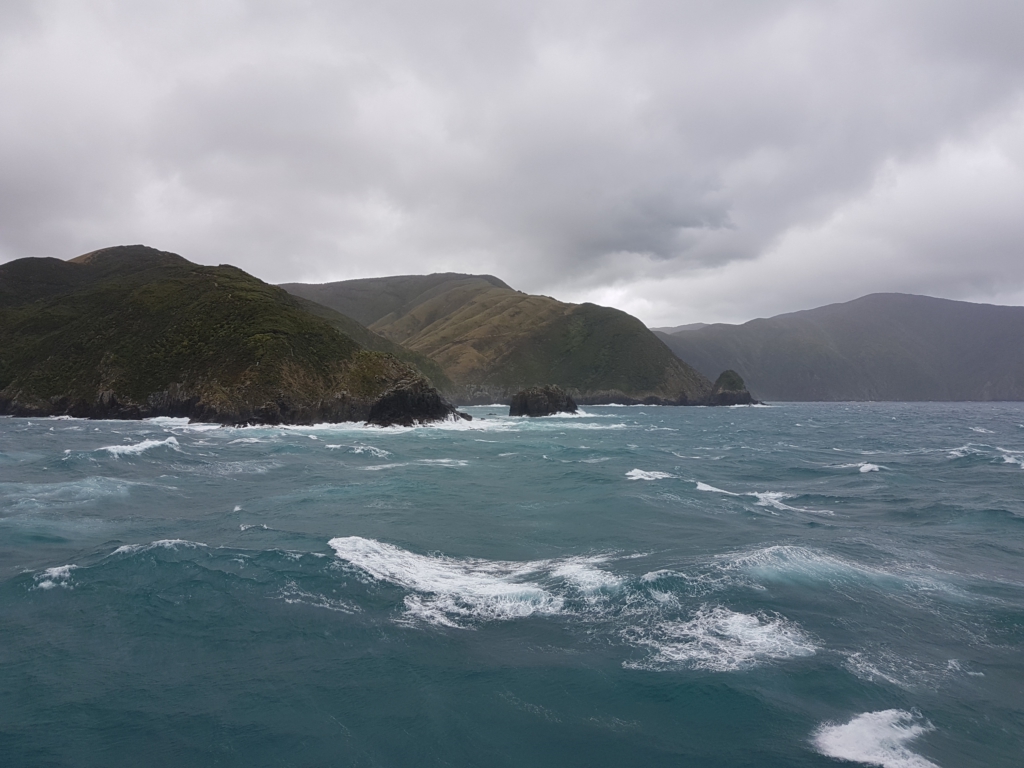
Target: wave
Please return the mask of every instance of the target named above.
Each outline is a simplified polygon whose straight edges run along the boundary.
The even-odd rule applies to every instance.
[[[356,536],[331,539],[329,544],[337,556],[364,571],[377,580],[390,582],[419,593],[404,598],[408,614],[430,623],[461,628],[460,620],[472,619],[493,620],[508,620],[538,614],[557,614],[563,606],[563,599],[549,592],[534,582],[517,580],[541,570],[539,564],[502,562],[470,559],[458,560],[449,557],[420,555],[383,542]]]
[[[355,536],[331,539],[328,543],[337,556],[377,580],[391,583],[412,591],[404,600],[407,616],[436,625],[465,628],[468,621],[499,621],[517,619],[535,615],[553,615],[563,612],[568,596],[579,596],[591,604],[622,586],[620,578],[595,566],[607,560],[607,556],[573,557],[559,559],[521,562],[448,557],[443,555],[420,555],[380,541]],[[564,594],[541,584],[540,580],[558,580],[569,590]]]
[[[114,550],[110,556],[127,554],[130,555],[159,548],[168,549],[175,549],[183,547],[191,549],[208,548],[207,544],[180,539],[165,539],[151,542],[147,544],[137,544],[123,545]]]
[[[947,454],[950,459],[959,459],[968,458],[974,456],[985,456],[989,454],[984,450],[978,448],[987,448],[990,446],[979,444],[967,444],[957,448],[949,449]]]
[[[94,450],[99,451],[106,451],[116,458],[128,455],[137,455],[154,448],[165,446],[173,448],[176,451],[181,451],[178,442],[175,437],[171,436],[163,440],[154,440],[148,439],[136,444],[108,446],[105,446]]]
[[[821,754],[832,758],[887,768],[939,768],[936,764],[909,750],[906,745],[934,728],[928,721],[922,719],[919,713],[896,709],[859,714],[844,724],[826,723],[821,725],[812,736],[812,743]]]
[[[75,481],[51,483],[0,483],[0,496],[12,501],[13,508],[50,508],[87,503],[116,496],[124,497],[129,494],[130,488],[140,484],[135,482],[100,476],[92,476]]]
[[[864,473],[877,472],[883,469],[888,470],[889,468],[877,464],[866,462],[861,462],[859,463],[854,463],[835,465],[830,465],[835,468],[842,469],[857,468],[860,473]]]
[[[657,471],[646,471],[638,469],[634,469],[626,473],[626,477],[632,480],[649,480],[670,479],[676,477],[669,473]]]
[[[368,445],[356,445],[349,447],[349,452],[359,455],[367,453],[376,458],[387,458],[393,455],[389,451]],[[328,445],[327,448],[332,449],[338,449],[344,446],[339,445]]]
[[[49,568],[34,576],[37,589],[48,590],[58,586],[69,589],[75,588],[71,582],[71,575],[72,571],[78,569],[78,565],[73,564],[66,565]]]
[[[652,648],[654,653],[644,660],[624,662],[623,666],[634,669],[655,670],[679,668],[690,668],[721,672],[742,670],[767,662],[813,655],[817,649],[816,645],[800,627],[784,618],[761,613],[754,615],[736,612],[722,606],[703,606],[687,621],[662,621],[651,627],[632,627],[624,631],[623,636],[633,644]]]
[[[709,485],[699,481],[696,481],[696,488],[698,491],[719,493],[731,496],[741,496],[741,494],[728,491]]]
[[[782,511],[790,511],[833,516],[835,513],[829,510],[797,507],[786,504],[782,500],[794,497],[790,494],[774,491],[737,493],[721,489],[699,481],[693,481],[696,485],[696,491],[711,492],[735,497],[744,496],[757,498],[757,506],[768,507]]]
[[[1001,448],[996,449],[1001,452],[1004,463],[1020,465],[1021,469],[1024,469],[1024,451],[1018,451]]]
[[[360,607],[346,601],[302,590],[294,581],[290,581],[273,597],[289,604],[299,604],[349,614],[360,612]]]
[[[839,557],[803,547],[788,545],[777,545],[732,555],[722,555],[714,558],[715,567],[723,573],[740,573],[746,578],[753,578],[755,582],[804,580],[833,587],[842,587],[859,582],[868,584],[889,594],[912,592],[920,594],[946,594],[960,601],[971,597],[953,583],[942,578],[942,573],[931,569],[922,574],[906,566],[901,566],[891,569],[854,563]]]
[[[833,511],[797,507],[785,504],[782,500],[792,498],[792,495],[781,492],[775,492],[768,491],[764,492],[752,492],[747,495],[757,498],[757,505],[777,509],[781,511],[791,511],[815,514],[834,515]]]

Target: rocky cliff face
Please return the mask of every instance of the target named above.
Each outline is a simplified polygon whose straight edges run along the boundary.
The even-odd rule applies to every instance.
[[[509,416],[520,416],[537,417],[551,415],[558,413],[576,413],[578,409],[576,404],[568,394],[558,386],[551,385],[547,386],[527,388],[516,393],[512,398]]]
[[[108,248],[65,263],[55,259],[24,259],[0,266],[0,413],[25,416],[66,415],[94,418],[135,418],[175,416],[226,424],[268,424],[366,420],[381,424],[421,422],[454,416],[455,411],[415,368],[391,355],[369,351],[325,321],[304,310],[294,297],[233,267],[201,267],[173,254],[139,246]]]

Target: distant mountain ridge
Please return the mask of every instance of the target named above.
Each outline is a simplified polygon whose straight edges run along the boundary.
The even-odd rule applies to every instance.
[[[739,325],[713,324],[699,329],[658,336],[680,357],[705,374],[727,368],[737,371],[757,398],[780,401],[958,401],[1024,400],[1024,307],[987,305],[906,294],[879,293],[847,302],[756,320]]]
[[[452,396],[461,403],[508,402],[516,391],[533,386],[555,384],[571,392],[579,403],[667,403],[694,404],[706,402],[712,393],[712,382],[680,360],[636,318],[615,309],[589,304],[575,305],[517,291],[493,276],[444,273],[353,280],[317,285],[289,283],[281,286],[295,295],[319,303],[368,325],[371,330],[438,363],[452,382]]]

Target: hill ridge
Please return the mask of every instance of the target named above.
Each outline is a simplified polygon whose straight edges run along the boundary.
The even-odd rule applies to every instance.
[[[757,396],[770,400],[946,400],[1024,400],[1024,351],[1016,341],[1024,331],[1024,307],[977,303],[904,293],[872,293],[855,299],[736,324],[712,324],[697,330],[657,335],[677,354],[703,372],[730,367],[740,373]]]

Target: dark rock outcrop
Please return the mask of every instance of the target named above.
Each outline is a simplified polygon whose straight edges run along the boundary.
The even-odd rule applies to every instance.
[[[742,377],[736,372],[732,370],[725,370],[717,379],[709,399],[709,405],[727,406],[734,405],[747,405],[758,404],[747,389]]]
[[[410,426],[414,424],[468,416],[460,413],[440,395],[438,391],[421,378],[401,380],[383,393],[373,404],[367,418],[367,423],[382,426]]]
[[[525,416],[536,417],[550,415],[557,413],[577,413],[577,407],[572,397],[558,386],[551,385],[542,387],[533,387],[519,391],[512,398],[509,416]]]

